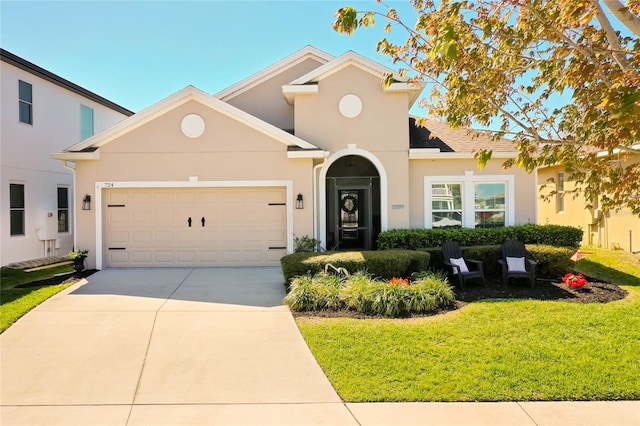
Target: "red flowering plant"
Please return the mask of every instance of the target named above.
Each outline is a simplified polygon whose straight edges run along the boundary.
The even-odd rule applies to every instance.
[[[569,286],[575,288],[582,288],[587,282],[586,278],[580,273],[577,274],[569,273],[564,276],[563,275],[562,281]]]
[[[394,277],[389,281],[389,285],[396,286],[408,286],[409,284],[409,280],[405,278],[400,278]]]

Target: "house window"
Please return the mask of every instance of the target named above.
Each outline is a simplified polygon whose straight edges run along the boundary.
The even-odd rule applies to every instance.
[[[433,228],[458,228],[462,227],[462,184],[458,183],[435,183],[431,185],[432,225]]]
[[[85,106],[81,104],[81,140],[84,140],[94,135],[94,113],[93,109]]]
[[[68,188],[64,187],[57,187],[58,217],[58,233],[64,233],[69,232],[69,207]]]
[[[558,213],[564,212],[564,200],[565,190],[564,186],[565,182],[565,172],[559,172],[557,176],[556,197],[556,209]]]
[[[425,202],[425,228],[445,228],[449,227],[482,228],[509,226],[515,224],[515,179],[513,175],[488,175],[474,176],[473,172],[468,171],[462,176],[425,176],[424,180]]]
[[[10,236],[19,236],[25,234],[25,207],[24,184],[10,184]]]
[[[506,187],[505,183],[475,183],[475,198],[474,202],[475,208],[475,227],[480,228],[500,227],[505,226],[505,195]]]
[[[19,80],[19,122],[31,125],[33,124],[33,109],[32,88],[32,84]]]

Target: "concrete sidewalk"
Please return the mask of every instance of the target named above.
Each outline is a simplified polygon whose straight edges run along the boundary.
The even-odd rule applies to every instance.
[[[113,269],[102,271],[73,286],[39,306],[0,336],[0,425],[395,425],[640,425],[640,402],[448,403],[348,404],[342,402],[322,372],[304,342],[287,307],[281,305],[284,292],[280,268],[174,268],[170,269]]]

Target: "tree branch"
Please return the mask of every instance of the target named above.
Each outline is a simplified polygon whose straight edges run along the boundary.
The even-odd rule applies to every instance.
[[[623,24],[631,31],[636,35],[640,37],[640,18],[634,15],[629,11],[628,7],[625,7],[620,1],[616,0],[603,0],[603,2],[607,7],[614,15]],[[599,3],[596,0],[595,3]]]
[[[618,37],[609,20],[606,16],[603,9],[601,7],[598,0],[591,0],[597,12],[596,17],[600,25],[605,32],[608,41],[614,50],[611,54],[613,58],[624,71],[628,71],[633,69],[626,57],[626,54],[622,54],[615,51],[622,50],[622,46]],[[619,3],[615,0],[613,1],[609,1],[609,3]]]

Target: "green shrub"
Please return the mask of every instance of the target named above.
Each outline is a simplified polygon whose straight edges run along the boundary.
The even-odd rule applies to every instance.
[[[451,239],[459,242],[461,246],[498,245],[509,239],[519,240],[526,244],[542,244],[560,247],[567,247],[578,248],[582,240],[583,230],[578,228],[569,226],[528,224],[508,227],[488,228],[426,229],[397,229],[385,231],[379,234],[378,246],[381,250],[396,249],[402,249],[413,250],[440,246],[445,242]]]
[[[321,244],[320,240],[315,239],[307,235],[300,237],[294,236],[294,252],[315,252],[319,251],[320,245]]]
[[[323,272],[312,276],[308,275],[295,278],[292,282],[290,290],[284,301],[295,311],[339,310],[343,309],[355,311],[361,313],[393,317],[406,316],[413,313],[420,314],[432,312],[439,308],[451,305],[454,300],[454,292],[442,275],[430,273],[423,273],[416,277],[414,281],[407,285],[393,285],[387,280],[375,279],[366,274],[359,273],[346,277],[338,277]]]
[[[526,247],[529,256],[538,263],[537,271],[539,275],[549,277],[557,277],[573,271],[575,263],[569,259],[575,250],[564,247],[556,247],[549,245],[527,245]]]
[[[527,256],[538,263],[537,270],[539,276],[557,277],[573,270],[574,265],[570,258],[574,250],[566,247],[556,247],[548,245],[526,244]],[[480,246],[462,247],[463,254],[464,258],[479,260],[483,262],[483,269],[486,277],[497,276],[501,275],[501,267],[497,261],[502,258],[500,245],[492,245],[490,246]],[[437,247],[422,250],[430,254],[430,269],[435,270],[446,270],[441,249]]]
[[[326,264],[331,264],[336,267],[343,267],[351,273],[359,271],[365,271],[373,276],[388,279],[395,277],[408,277],[414,272],[427,270],[429,266],[429,253],[406,250],[388,250],[386,251],[363,251],[341,252],[311,253],[295,253],[285,256],[281,260],[283,274],[287,283],[297,276],[306,275],[313,275],[324,270]]]

